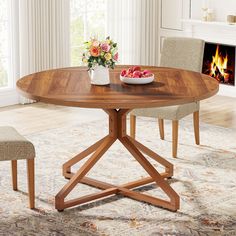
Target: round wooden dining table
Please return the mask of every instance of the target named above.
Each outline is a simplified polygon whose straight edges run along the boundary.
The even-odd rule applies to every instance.
[[[108,135],[91,146],[65,163],[62,168],[64,177],[69,179],[67,183],[59,192],[55,198],[55,206],[58,211],[62,211],[67,208],[117,194],[174,211],[178,210],[180,206],[180,200],[179,196],[170,185],[167,179],[173,177],[173,164],[128,135],[126,129],[126,119],[127,115],[132,109],[139,108],[146,108],[176,105],[199,101],[210,97],[216,94],[219,88],[218,82],[209,76],[194,72],[177,69],[145,66],[141,69],[148,69],[154,73],[155,79],[152,83],[144,85],[132,85],[126,84],[120,81],[120,71],[131,66],[117,66],[114,70],[110,70],[110,85],[102,86],[91,85],[89,75],[86,67],[75,67],[50,70],[32,74],[21,78],[17,83],[17,87],[20,93],[27,98],[46,103],[75,107],[94,108],[99,108],[104,110],[108,114],[109,120]],[[116,140],[120,141],[147,173],[147,177],[117,186],[112,184],[100,181],[86,176],[87,174]],[[102,190],[99,192],[69,200],[64,200],[78,183],[86,184]],[[169,199],[163,199],[146,194],[134,191],[133,189],[153,182],[165,192]],[[150,157],[166,170],[162,174],[148,161],[146,156]],[[71,167],[82,160],[88,157],[85,163],[74,173],[71,172]]]

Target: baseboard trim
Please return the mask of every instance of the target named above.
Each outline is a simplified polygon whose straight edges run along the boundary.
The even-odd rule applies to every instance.
[[[16,90],[17,89],[7,89],[5,90],[0,90],[0,107],[2,107],[12,105],[19,104],[19,95]]]
[[[224,85],[220,84],[220,86],[218,94],[219,95],[230,97],[236,97],[236,87],[234,86]]]

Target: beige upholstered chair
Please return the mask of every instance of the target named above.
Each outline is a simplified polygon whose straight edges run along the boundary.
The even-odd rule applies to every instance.
[[[26,159],[27,161],[28,182],[29,200],[29,206],[32,210],[35,206],[35,201],[34,178],[34,166],[35,150],[33,144],[20,135],[14,128],[10,127],[0,127],[0,161],[11,161],[12,167],[12,176],[13,190],[17,191],[17,160]]]
[[[178,121],[182,118],[188,115],[193,113],[195,140],[195,141],[198,146],[200,144],[199,133],[199,110],[200,106],[199,102],[190,103],[182,105],[154,108],[136,109],[131,112],[130,118],[131,136],[135,138],[136,120],[136,116],[153,117],[159,118],[158,119],[160,135],[161,139],[164,139],[164,119],[172,120],[172,153],[173,157],[177,157],[178,131]],[[160,66],[165,67],[170,67],[184,69],[193,71],[198,72],[202,72],[202,66],[204,50],[205,41],[199,39],[185,38],[166,38],[164,41],[162,50]]]

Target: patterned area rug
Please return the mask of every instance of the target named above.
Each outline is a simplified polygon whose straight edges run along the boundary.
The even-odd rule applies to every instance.
[[[236,131],[208,125],[201,123],[201,146],[196,146],[194,142],[193,127],[190,119],[186,119],[180,122],[179,137],[178,159],[172,159],[171,154],[171,125],[168,121],[165,126],[166,140],[160,142],[156,120],[152,119],[138,119],[137,124],[138,128],[137,139],[175,164],[174,178],[170,180],[171,185],[181,197],[181,209],[175,213],[156,207],[120,196],[114,196],[103,200],[66,210],[59,214],[54,208],[54,196],[67,181],[61,175],[61,165],[67,160],[93,143],[107,133],[105,121],[101,121],[74,126],[68,126],[29,135],[28,137],[35,145],[37,153],[36,168],[36,203],[37,209],[33,211],[27,208],[28,200],[26,193],[27,189],[25,161],[19,163],[19,191],[15,192],[11,190],[10,162],[0,162],[0,185],[1,189],[0,206],[0,235],[105,235],[137,235],[141,236],[162,235],[236,235]],[[120,143],[116,142],[109,151],[97,164],[88,176],[95,177],[116,184],[127,182],[146,175],[144,170],[138,165]],[[99,190],[83,185],[78,185],[76,189],[70,196],[81,196]],[[152,184],[136,190],[159,196],[163,195],[159,188]]]

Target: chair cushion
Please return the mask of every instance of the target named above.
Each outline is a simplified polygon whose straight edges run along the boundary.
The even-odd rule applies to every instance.
[[[33,159],[35,156],[35,149],[32,143],[30,142],[18,133],[14,128],[10,127],[1,127],[0,125],[0,161],[9,160],[29,159]]]
[[[151,117],[155,117],[159,119],[174,120],[179,120],[184,117],[194,112],[199,110],[200,107],[199,102],[193,102],[195,103],[190,103],[182,105],[171,106],[155,108],[136,109],[132,111],[131,112],[130,114],[137,116]]]

